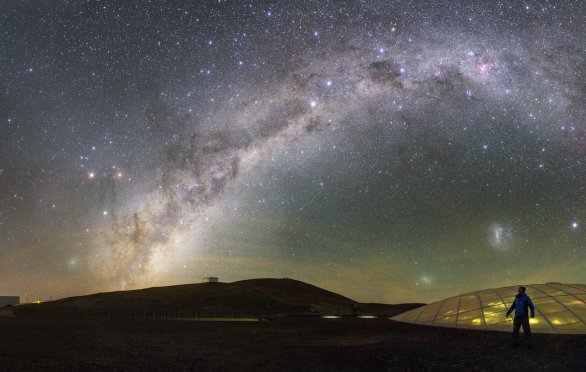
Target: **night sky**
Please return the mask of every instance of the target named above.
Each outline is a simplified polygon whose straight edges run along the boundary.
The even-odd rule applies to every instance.
[[[218,276],[222,282],[262,277],[295,278],[364,302],[428,302],[467,291],[492,287],[547,282],[586,283],[586,27],[586,5],[581,1],[184,1],[5,1],[0,2],[0,295],[20,295],[22,302],[98,292],[196,282],[207,276]]]

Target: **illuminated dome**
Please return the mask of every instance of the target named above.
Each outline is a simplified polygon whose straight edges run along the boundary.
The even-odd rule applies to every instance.
[[[459,328],[505,331],[511,332],[513,327],[512,317],[506,317],[506,311],[510,307],[519,286],[510,286],[467,293],[435,302],[400,314],[390,319],[403,322],[426,325]],[[571,284],[547,283],[543,284],[525,285],[527,294],[532,300],[535,307],[536,316],[530,322],[532,331],[536,333],[575,333],[586,334],[586,284]]]

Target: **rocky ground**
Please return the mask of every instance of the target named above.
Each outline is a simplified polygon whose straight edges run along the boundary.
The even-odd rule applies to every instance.
[[[167,320],[140,320],[0,318],[0,352],[1,370],[113,370],[282,371],[358,371],[459,369],[468,370],[503,370],[548,369],[556,371],[586,370],[586,335],[534,335],[534,349],[524,345],[515,349],[511,348],[511,337],[506,333],[462,330],[418,326],[394,322],[384,318],[372,319],[345,318],[339,319],[304,318],[300,317],[264,322],[202,322]]]

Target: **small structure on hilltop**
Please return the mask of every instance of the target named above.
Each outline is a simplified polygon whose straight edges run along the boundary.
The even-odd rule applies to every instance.
[[[20,297],[18,296],[0,296],[0,317],[10,317],[14,316],[14,311],[13,307],[20,304]]]
[[[0,307],[3,307],[9,305],[13,306],[21,304],[20,303],[20,297],[18,296],[0,296]]]
[[[217,277],[205,277],[204,279],[203,277],[203,282],[206,283],[219,283],[219,278]]]

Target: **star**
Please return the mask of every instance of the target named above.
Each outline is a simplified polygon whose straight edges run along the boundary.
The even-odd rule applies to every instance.
[[[4,44],[0,96],[0,209],[0,284],[16,293],[28,292],[27,284],[58,296],[195,281],[207,274],[246,280],[250,275],[296,277],[366,302],[426,302],[488,287],[496,288],[531,279],[536,272],[555,281],[582,281],[581,211],[586,209],[584,163],[583,52],[579,47],[585,10],[576,2],[536,8],[530,1],[507,10],[492,3],[455,1],[445,6],[422,6],[402,0],[390,7],[386,1],[345,2],[184,2],[180,7],[147,1],[140,7],[104,0],[95,15],[83,2],[60,2],[36,9],[7,2],[3,14],[13,15],[0,24]],[[16,272],[28,273],[35,283],[16,280]],[[69,259],[76,259],[78,270],[67,270]]]

